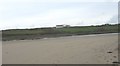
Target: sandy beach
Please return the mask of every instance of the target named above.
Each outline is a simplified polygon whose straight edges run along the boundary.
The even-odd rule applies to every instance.
[[[74,36],[64,37],[52,38],[48,38],[32,40],[21,40],[7,41],[3,41],[2,46],[2,63],[5,64],[111,64],[118,61],[118,34],[100,34],[96,35],[92,35]]]

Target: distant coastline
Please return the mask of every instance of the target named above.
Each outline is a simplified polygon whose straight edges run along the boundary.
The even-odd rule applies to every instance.
[[[97,34],[113,33],[119,33],[119,31],[120,31],[118,27],[119,27],[120,24],[103,24],[105,25],[90,26],[74,26],[70,27],[72,26],[59,28],[54,27],[42,28],[27,29],[14,29],[6,30],[2,30],[2,41],[19,40],[28,40],[41,39],[45,38],[60,37],[67,36],[82,35]]]

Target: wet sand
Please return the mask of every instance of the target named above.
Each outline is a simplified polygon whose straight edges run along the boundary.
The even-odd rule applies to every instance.
[[[31,40],[24,40],[4,41],[2,44],[2,55],[3,53],[2,59],[3,57],[2,62],[4,64],[112,64],[112,62],[114,62],[118,61],[118,34],[100,34],[98,35],[93,35],[75,36],[64,37],[54,38],[50,38]]]

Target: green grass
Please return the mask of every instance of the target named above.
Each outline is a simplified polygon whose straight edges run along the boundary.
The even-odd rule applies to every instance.
[[[28,29],[18,29],[4,30],[2,31],[2,35],[3,41],[6,40],[15,40],[30,39],[40,38],[49,37],[63,36],[74,35],[79,35],[94,34],[109,33],[118,33],[118,26],[120,25],[117,24],[113,25],[105,24],[107,25],[92,26],[77,26],[66,28],[58,28],[60,29],[54,28],[42,28]]]

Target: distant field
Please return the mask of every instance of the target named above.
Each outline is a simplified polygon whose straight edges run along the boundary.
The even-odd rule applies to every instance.
[[[57,28],[53,27],[49,28],[41,28],[27,29],[18,29],[4,30],[2,32],[2,39],[3,41],[10,40],[18,40],[33,39],[38,39],[46,37],[48,38],[51,37],[65,36],[78,35],[82,35],[91,34],[95,34],[110,33],[118,33],[118,24],[113,25],[105,24],[106,25],[92,26],[77,26],[71,27],[67,28],[69,27],[61,28]]]

